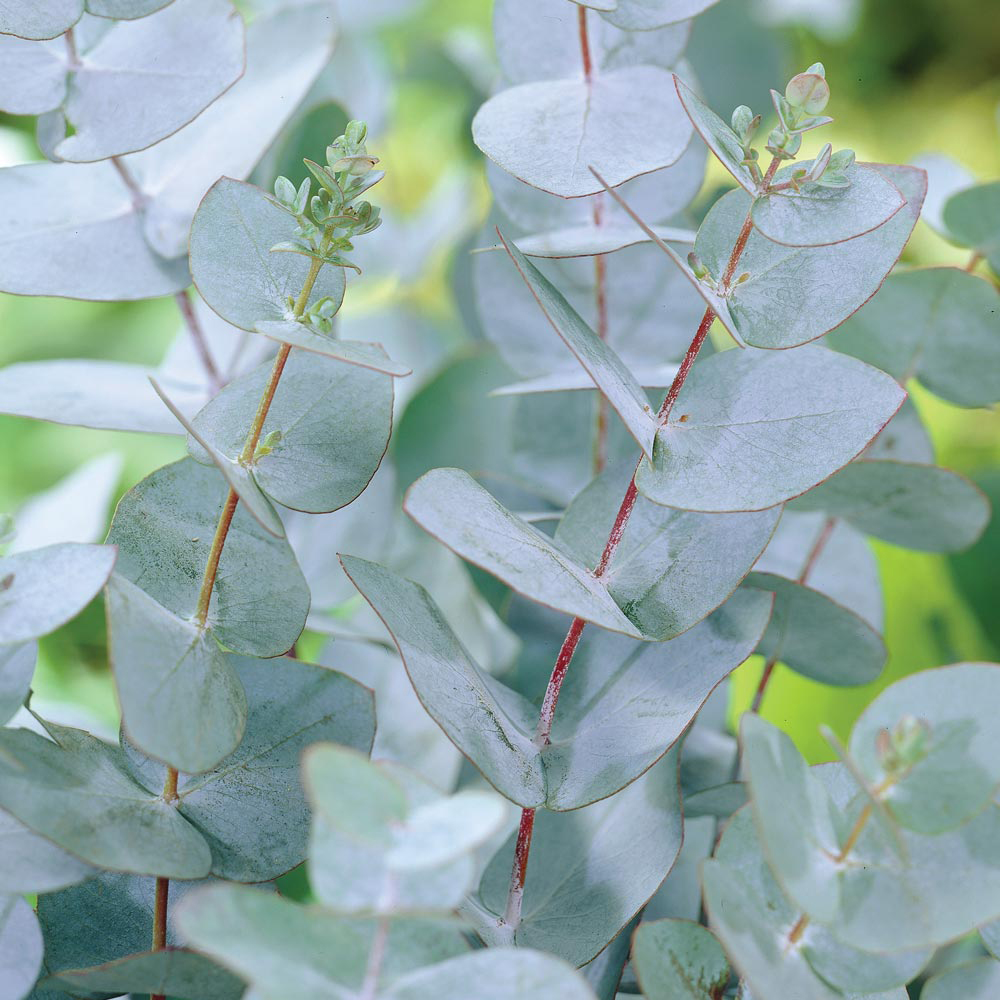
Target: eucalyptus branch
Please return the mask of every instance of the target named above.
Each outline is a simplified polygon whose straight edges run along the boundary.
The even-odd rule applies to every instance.
[[[300,291],[292,304],[291,319],[301,321],[305,315],[315,284],[325,263],[348,267],[350,263],[330,253],[332,247],[350,248],[349,237],[336,237],[337,229],[345,229],[348,234],[371,232],[379,223],[378,210],[365,203],[356,210],[349,204],[366,186],[365,176],[376,161],[368,157],[364,147],[367,130],[361,123],[351,122],[345,135],[338,138],[328,149],[329,168],[309,167],[323,184],[329,196],[313,200],[313,222],[305,213],[305,203],[309,187],[308,179],[297,191],[292,187],[291,203],[283,205],[299,220],[299,234],[306,242],[297,250],[310,258],[309,269]],[[213,593],[221,559],[239,502],[239,494],[230,487],[224,501],[206,563],[195,611],[195,621],[201,630],[206,627]],[[266,419],[271,407],[292,347],[284,342],[279,348],[239,458],[241,464],[250,466],[255,456]],[[169,880],[158,877],[156,885],[153,934],[153,951],[165,949]],[[169,766],[162,798],[169,803],[177,799],[178,770]],[[193,333],[201,333],[185,293],[179,293],[177,299]],[[283,176],[275,185],[279,200],[291,185]],[[124,177],[128,176],[124,166],[117,164]],[[202,339],[195,337],[197,342],[208,351]],[[211,370],[218,379],[214,364]]]
[[[203,329],[196,315],[187,291],[181,291],[176,293],[174,297],[208,380],[210,394],[215,395],[223,386],[225,381],[211,354]]]
[[[582,618],[575,618],[562,645],[544,695],[535,741],[540,747],[548,743],[561,688],[586,624]],[[503,922],[515,930],[519,923],[534,821],[534,810],[523,809]],[[715,312],[709,307],[703,317],[657,414],[657,421],[661,426],[665,424],[715,319]],[[607,571],[630,518],[638,493],[633,473],[594,575],[600,579]],[[724,271],[723,285],[729,285],[752,232],[752,218],[749,210]],[[614,190],[608,187],[597,171],[592,171],[605,188],[656,241],[661,243]],[[764,178],[762,189],[766,190],[781,162],[779,156],[774,156]]]

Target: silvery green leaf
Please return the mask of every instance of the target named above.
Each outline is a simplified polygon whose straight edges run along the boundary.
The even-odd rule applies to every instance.
[[[514,931],[514,942],[520,947],[539,948],[553,953],[578,966],[589,962],[608,944],[650,898],[672,867],[680,848],[681,830],[676,753],[669,753],[634,783],[606,800],[569,812],[538,811],[535,818],[531,852],[523,896],[521,922]],[[515,845],[513,835],[490,861],[479,888],[479,907],[466,912],[488,944],[511,932],[497,919],[505,910]]]
[[[747,713],[742,717],[740,733],[743,766],[745,770],[753,815],[759,831],[764,852],[782,886],[794,902],[808,901],[808,913],[822,923],[831,924],[837,916],[840,903],[838,873],[844,864],[837,859],[849,828],[844,826],[822,782],[809,767],[787,735],[754,713]]]
[[[961,551],[978,541],[990,518],[990,506],[985,496],[973,483],[953,471],[935,466],[894,461],[862,459],[851,463],[829,479],[792,502],[794,510],[823,511],[830,516],[845,518],[861,531],[897,545],[922,551],[939,552]]]
[[[669,24],[694,17],[713,5],[718,0],[619,0],[612,6],[607,0],[587,1],[586,6],[594,6],[602,11],[602,16],[611,23],[627,31],[648,31]]]
[[[628,232],[629,216],[603,192],[585,198],[559,199],[525,184],[487,160],[487,178],[498,209],[520,228],[531,234],[558,231],[591,231],[598,227],[609,232]],[[674,165],[640,176],[622,185],[619,194],[650,224],[659,227],[675,222],[699,191],[704,179],[707,156],[702,144],[692,141]],[[524,236],[517,242],[534,240],[534,236]]]
[[[135,211],[132,193],[110,163],[72,164],[34,163],[0,170],[0,199],[8,208],[0,226],[0,289],[21,295],[53,295],[102,301],[131,300],[174,294],[190,283],[186,261],[163,259],[150,249],[143,234],[143,221]]]
[[[139,20],[118,22],[99,34],[91,46],[80,46],[78,66],[72,67],[63,111],[74,131],[55,145],[55,156],[68,161],[94,161],[143,149],[161,140],[185,126],[236,81],[244,70],[243,20],[228,0],[175,0],[165,10]]]
[[[860,993],[877,993],[913,979],[931,956],[931,951],[906,951],[888,955],[867,952],[844,945],[828,929],[812,921],[795,944],[788,942],[789,935],[801,914],[781,890],[762,855],[749,806],[736,814],[727,826],[718,847],[715,860],[704,863],[705,902],[714,932],[720,937],[734,965],[760,997],[820,997],[830,1000],[841,995],[840,990],[855,998]]]
[[[59,892],[44,894],[38,900],[38,914],[47,942],[46,971],[57,973],[62,970],[80,970],[108,964],[148,949],[154,909],[155,879],[102,871],[81,885]],[[166,932],[167,946],[172,948],[180,944],[175,928],[174,905],[204,882],[173,880],[170,885]],[[53,995],[47,992],[45,1000]]]
[[[501,234],[500,238],[518,271],[530,289],[538,304],[554,329],[623,421],[645,454],[651,458],[656,429],[656,419],[644,392],[620,357],[586,323],[551,282],[514,246],[508,243]]]
[[[508,84],[573,77],[582,71],[582,67],[577,8],[561,0],[544,0],[529,6],[514,0],[501,0],[493,7],[493,31],[501,71]],[[588,40],[593,68],[599,73],[637,64],[653,65],[668,69],[681,57],[690,33],[690,23],[681,19],[661,29],[633,33],[616,27],[604,19],[591,17],[587,21]]]
[[[25,702],[29,693],[37,659],[38,647],[36,642],[0,645],[0,725],[5,725],[19,710]]]
[[[750,772],[751,798],[764,850],[782,888],[803,912],[834,925],[836,936],[844,945],[878,953],[930,948],[955,939],[1000,915],[1000,867],[995,839],[1000,831],[1000,808],[992,804],[958,829],[931,837],[896,828],[891,833],[879,823],[867,822],[851,846],[848,862],[834,861],[870,800],[844,766],[831,764],[809,769],[806,781],[799,783],[804,765],[786,736],[774,738],[778,750],[759,758],[757,776]],[[796,840],[791,830],[800,826],[807,836]],[[796,788],[795,805],[787,796]]]
[[[926,268],[891,275],[879,293],[832,335],[831,346],[884,369],[902,383],[915,378],[937,395],[960,406],[984,406],[1000,401],[1000,298],[991,283],[957,268]]]
[[[9,813],[0,811],[0,893],[22,894],[27,893],[45,893],[71,886],[97,873],[95,868],[68,853],[45,838],[35,833]]]
[[[162,389],[157,381],[151,377],[150,381],[158,396],[188,434],[190,448],[195,448],[190,443],[192,439],[201,450],[198,455],[207,454],[209,460],[223,476],[231,490],[235,492],[245,507],[266,531],[278,538],[284,538],[284,528],[280,519],[267,497],[263,493],[248,468],[235,457],[231,459],[213,446],[193,425]]]
[[[290,118],[329,59],[334,40],[335,16],[328,2],[298,4],[255,18],[246,31],[246,70],[242,78],[188,126],[149,149],[123,159],[124,166],[136,178],[147,201],[141,231],[157,253],[171,259],[186,254],[191,220],[205,192],[220,175],[245,179]]]
[[[518,239],[516,245],[521,252],[530,257],[561,258],[602,255],[615,252],[628,247],[650,241],[650,237],[631,220],[598,225],[592,224],[540,233]],[[696,235],[693,231],[674,227],[658,226],[653,229],[661,240],[689,244],[693,244]]]
[[[968,246],[985,258],[994,272],[1000,274],[1000,237],[998,223],[1000,216],[1000,182],[995,181],[978,185],[953,194],[944,205],[943,220],[951,237]]]
[[[423,801],[411,801],[391,770],[367,760],[356,753],[329,743],[310,748],[303,761],[304,779],[316,817],[349,839],[380,850],[379,866],[388,879],[415,877],[459,860],[492,837],[505,822],[507,811],[501,799],[493,793],[468,789],[451,796],[432,795]],[[312,867],[323,865],[323,853],[313,837]],[[388,888],[390,910],[393,890]]]
[[[271,376],[273,364],[267,363],[223,388],[194,419],[193,430],[234,464],[247,469],[253,480],[271,499],[294,509],[318,513],[336,510],[355,500],[367,486],[382,460],[388,443],[392,422],[393,380],[381,372],[302,351],[293,351],[288,357],[262,429],[258,451],[248,467],[239,462],[248,429]],[[204,450],[188,442],[193,455],[203,462]]]
[[[316,907],[308,907],[260,890],[236,885],[218,885],[194,893],[177,907],[177,922],[185,939],[249,982],[258,1000],[314,1000],[318,995],[343,1000],[356,995],[363,982],[376,921],[345,918]],[[394,981],[407,972],[454,957],[468,951],[458,931],[425,922],[399,920],[391,923],[380,980],[380,997]]]
[[[71,359],[64,360],[21,362],[0,369],[0,411],[8,414],[59,423],[101,429],[178,435],[182,430],[157,396],[149,381],[153,370],[141,365],[114,361]],[[159,374],[160,384],[179,408],[186,413],[196,412],[205,402],[206,393],[198,386]]]
[[[85,0],[87,11],[96,16],[125,20],[145,17],[161,9],[175,0]]]
[[[89,968],[61,970],[46,980],[46,986],[66,989],[75,995],[99,993],[106,994],[155,994],[175,996],[196,996],[203,1000],[239,1000],[245,989],[245,982],[199,954],[175,948],[160,951],[139,953]]]
[[[552,543],[547,537],[502,506],[468,474],[458,469],[437,469],[428,473],[410,487],[403,508],[419,525],[462,557],[485,569],[531,599],[615,631],[638,637],[642,634],[619,608],[604,584],[589,570]]]
[[[41,969],[44,946],[41,930],[32,908],[24,899],[14,895],[1,895],[0,900],[0,982],[3,986],[3,995],[10,1000],[21,1000],[29,995]]]
[[[623,977],[629,958],[632,936],[641,919],[637,914],[597,956],[580,969],[581,975],[585,978],[600,1000],[615,1000],[617,989]]]
[[[129,775],[120,751],[81,731],[48,725],[56,743],[25,729],[0,729],[0,806],[33,830],[85,862],[110,870],[183,879],[201,878],[209,872],[210,850],[201,835],[158,795],[137,784]]]
[[[846,522],[837,520],[827,535],[827,520],[822,514],[798,512],[785,509],[771,542],[754,567],[758,573],[779,575],[789,580],[798,580],[807,569],[806,581],[811,589],[825,595],[866,621],[876,631],[881,632],[884,622],[883,598],[877,560],[866,538]],[[810,558],[821,543],[821,548],[815,558]]]
[[[633,938],[632,958],[643,996],[650,1000],[713,1000],[720,995],[728,983],[730,974],[729,964],[719,943],[708,929],[693,921],[671,919],[643,922]]]
[[[607,342],[630,369],[637,373],[654,361],[680,361],[705,308],[697,292],[689,287],[683,275],[658,265],[658,251],[648,246],[634,246],[604,257]],[[486,336],[495,343],[506,363],[521,376],[534,377],[565,371],[572,366],[563,345],[553,338],[535,300],[503,254],[492,252],[473,255],[472,269],[478,310]],[[587,259],[534,261],[540,272],[560,290],[574,310],[595,330],[601,327],[601,315],[597,305],[594,261]]]
[[[954,966],[932,977],[924,984],[921,994],[922,1000],[989,1000],[1000,992],[1000,962],[992,958],[981,958],[970,962]]]
[[[577,368],[555,371],[545,375],[512,383],[493,390],[491,394],[496,396],[513,395],[534,395],[555,392],[593,390],[593,381],[583,369]],[[680,367],[675,364],[670,364],[637,369],[630,366],[636,381],[645,388],[667,388],[673,381]]]
[[[589,84],[581,78],[523,84],[498,93],[481,107],[473,122],[473,137],[478,147],[501,167],[528,184],[564,198],[595,194],[603,188],[589,170],[595,167],[613,187],[642,174],[671,165],[678,160],[690,140],[691,126],[670,84],[670,74],[653,66],[633,66],[597,76]],[[647,95],[641,102],[634,100],[637,93]]]
[[[18,553],[0,558],[0,644],[17,643],[47,635],[77,616],[101,590],[110,575],[116,560],[114,547],[74,543],[60,543],[35,550]],[[61,584],[55,589],[51,584],[56,578]]]
[[[190,246],[192,275],[200,293],[211,308],[229,322],[243,329],[253,331],[257,321],[291,319],[289,300],[297,300],[311,265],[297,254],[271,253],[271,248],[295,230],[295,219],[262,191],[254,186],[223,177],[205,195],[192,224]],[[310,302],[327,296],[338,303],[344,298],[345,282],[342,267],[325,267],[313,287]]]
[[[0,11],[0,33],[10,34],[29,39],[50,39],[60,35],[75,24],[83,12],[83,0],[50,0],[42,5],[35,0],[7,0]]]
[[[856,722],[851,736],[850,752],[871,787],[878,787],[890,777],[878,751],[879,732],[893,729],[908,718],[927,728],[922,751],[901,776],[894,774],[883,799],[889,812],[898,823],[919,833],[936,834],[955,829],[987,807],[1000,783],[997,742],[1000,738],[991,708],[1000,682],[1000,669],[996,665],[968,663],[919,672],[896,682],[873,701]]]
[[[870,683],[878,677],[886,661],[887,651],[883,640],[869,622],[818,589],[774,574],[755,572],[749,576],[745,586],[775,593],[774,614],[757,651],[765,657],[785,664],[797,672],[827,685],[848,686]]]
[[[7,34],[0,34],[0,108],[11,114],[39,115],[59,107],[67,94],[66,46],[62,38],[51,41],[33,41]]]
[[[389,844],[374,837],[358,836],[359,829],[351,830],[342,815],[328,808],[343,803],[346,797],[336,791],[323,795],[323,789],[331,789],[330,779],[337,780],[336,758],[323,760],[320,749],[303,774],[315,802],[309,849],[309,876],[311,888],[323,905],[339,913],[399,917],[407,914],[444,916],[459,906],[476,881],[478,865],[470,854],[449,854],[442,864],[410,871],[389,868]],[[406,814],[447,801],[438,788],[406,768],[380,761],[374,773],[371,765],[359,775],[358,787],[371,797],[364,802],[365,812],[381,794],[389,793],[386,805],[399,806],[399,792],[403,797],[402,809]],[[361,768],[362,761],[354,760],[355,770]]]
[[[647,639],[662,640],[672,638],[699,622],[732,594],[769,542],[781,512],[777,509],[749,513],[707,514],[666,508],[639,496],[602,581],[615,601]],[[555,535],[556,544],[586,566],[598,566],[629,479],[611,470],[594,481],[573,500],[560,522]]]
[[[120,500],[108,538],[119,547],[118,574],[133,582],[140,581],[147,594],[173,614],[190,621],[193,617],[212,541],[229,488],[217,470],[186,459],[154,471]],[[249,513],[237,507],[220,562],[207,621],[214,636],[232,651],[258,656],[276,656],[290,649],[302,631],[309,605],[308,589],[288,543],[265,532]]]
[[[693,275],[667,243],[667,250],[729,330],[751,346],[778,349],[794,347],[814,340],[838,326],[873,296],[895,264],[916,222],[924,194],[924,174],[912,168],[878,166],[878,170],[907,197],[907,206],[877,230],[830,247],[784,247],[752,232],[736,270],[737,282],[721,297]],[[699,230],[694,249],[715,281],[722,280],[736,240],[751,205],[750,197],[737,190],[724,196],[713,206]],[[837,281],[831,284],[830,275],[837,274]]]
[[[798,191],[794,188],[767,193],[754,200],[751,213],[755,227],[770,240],[787,246],[820,246],[840,243],[870,232],[883,225],[906,205],[906,200],[895,185],[872,166],[854,164],[845,172],[850,186],[833,188],[804,183]],[[801,161],[776,173],[773,183],[780,184],[788,181],[795,170],[809,170],[813,161]]]
[[[212,873],[218,877],[243,882],[261,882],[280,877],[305,858],[310,813],[298,774],[303,751],[315,742],[329,740],[368,754],[376,726],[372,693],[344,675],[333,670],[287,658],[275,662],[225,654],[224,660],[246,691],[248,710],[245,731],[237,749],[209,773],[181,777],[176,808],[206,839],[212,851]],[[163,770],[133,757],[133,764],[145,784],[157,787],[163,782]]]
[[[386,991],[379,995],[387,1000],[424,1000],[430,996],[444,1000],[457,1000],[468,995],[470,984],[474,984],[476,1000],[507,1000],[514,997],[558,997],[562,1000],[596,1000],[595,995],[579,972],[563,961],[538,951],[508,948],[491,948],[478,951],[414,971],[401,977]]]
[[[976,177],[961,164],[945,153],[923,153],[911,160],[912,165],[926,171],[928,178],[928,189],[921,217],[935,232],[947,239],[953,239],[948,231],[943,218],[943,209],[950,197],[957,192],[975,185]]]
[[[895,381],[877,370],[818,347],[805,347],[793,352],[729,351],[698,361],[685,383],[667,421],[658,432],[653,461],[641,461],[636,477],[637,488],[653,502],[690,510],[719,511],[759,510],[786,501],[817,484],[848,463],[873,439],[901,405],[905,395]]]
[[[29,550],[60,542],[94,543],[102,539],[106,531],[107,513],[122,470],[123,460],[119,453],[109,452],[86,461],[50,489],[35,495],[17,511],[16,536],[8,548],[9,553]]]
[[[111,577],[107,590],[109,651],[124,727],[133,743],[149,755],[189,774],[209,771],[236,749],[242,738],[248,710],[244,689],[215,640],[201,628],[174,615],[128,579],[117,574]]]
[[[273,340],[341,361],[395,376],[404,376],[412,373],[412,369],[388,358],[380,345],[357,341],[344,341],[316,333],[300,322],[285,320],[257,322],[255,331]]]
[[[538,708],[485,672],[460,644],[425,590],[375,564],[344,557],[345,569],[391,630],[419,699],[448,735],[498,790],[524,807],[546,806],[557,810],[575,809],[615,793],[649,768],[678,740],[715,686],[748,656],[766,625],[771,601],[740,594],[700,626],[671,642],[640,645],[624,637],[603,633],[585,634],[565,686],[549,743],[540,748],[534,740]],[[615,737],[622,719],[629,719],[630,740],[623,747]],[[491,719],[488,727],[483,725],[484,713]]]
[[[675,75],[674,84],[680,100],[695,128],[714,155],[750,195],[755,195],[758,185],[749,168],[743,165],[745,154],[740,141],[731,127],[712,111],[685,82]]]

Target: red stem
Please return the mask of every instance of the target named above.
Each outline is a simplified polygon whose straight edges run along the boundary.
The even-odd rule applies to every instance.
[[[536,744],[542,736],[547,743],[561,687],[585,625],[582,619],[574,618],[559,653],[544,696],[536,738]],[[505,914],[503,923],[515,929],[520,921],[521,905],[534,821],[534,809],[524,808],[522,812]],[[711,327],[716,313],[709,307],[705,313],[658,413],[659,425],[665,424]],[[637,498],[637,490],[633,474],[594,575],[599,578],[605,574],[622,537]],[[731,280],[752,232],[752,219],[749,211],[732,250],[723,278],[723,287]],[[581,7],[579,14],[581,48],[586,76],[589,82],[591,67],[585,9]],[[766,190],[781,162],[775,156],[769,165],[761,189]]]
[[[585,7],[578,7],[578,19],[581,53],[585,80],[588,84],[592,81],[593,70],[587,26],[587,12]]]
[[[603,341],[607,340],[609,333],[609,325],[607,299],[607,268],[605,255],[599,253],[595,258],[595,300],[598,337]],[[601,393],[597,396],[597,416],[593,470],[595,476],[605,469],[607,458],[607,445],[609,410],[607,401]],[[601,226],[603,218],[603,196],[599,194],[594,196],[593,211],[593,219],[595,226]]]

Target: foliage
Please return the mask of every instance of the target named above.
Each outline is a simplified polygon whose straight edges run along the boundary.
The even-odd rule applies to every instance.
[[[366,32],[407,5],[381,2],[337,25],[327,1],[257,0],[247,19],[226,1],[69,0],[44,6],[13,0],[0,12],[0,108],[38,116],[38,143],[51,161],[0,170],[0,285],[6,292],[116,301],[173,295],[184,322],[184,344],[159,367],[72,359],[15,365],[0,373],[3,413],[176,438],[188,453],[130,486],[101,545],[93,538],[116,471],[88,466],[40,507],[5,524],[0,574],[0,970],[3,997],[363,998],[649,997],[896,1000],[947,944],[977,932],[992,956],[1000,938],[999,667],[969,662],[921,672],[888,688],[863,712],[845,743],[825,730],[838,762],[810,768],[786,733],[758,715],[777,663],[828,686],[861,686],[878,676],[886,659],[881,591],[867,536],[926,552],[971,547],[990,521],[987,500],[964,476],[939,466],[905,388],[914,381],[958,407],[997,404],[997,189],[935,159],[930,195],[933,225],[974,255],[969,268],[896,268],[929,193],[922,168],[862,162],[829,144],[800,159],[835,96],[819,62],[772,93],[774,127],[742,104],[724,121],[707,104],[682,51],[703,0],[496,0],[494,21],[502,83],[473,118],[472,137],[489,159],[496,211],[470,264],[480,327],[495,349],[451,361],[435,378],[407,340],[361,329],[341,308],[379,267],[365,245],[384,217],[368,197],[384,176],[364,123],[350,119],[316,162],[318,110],[355,99]],[[76,618],[101,590],[121,726],[118,743],[42,716],[31,693],[39,640]],[[727,677],[754,652],[767,661],[736,746],[718,709]],[[934,969],[925,997],[986,996],[999,977],[995,957]],[[697,218],[690,206],[703,183],[706,146],[736,183]],[[305,864],[307,891],[284,877]]]

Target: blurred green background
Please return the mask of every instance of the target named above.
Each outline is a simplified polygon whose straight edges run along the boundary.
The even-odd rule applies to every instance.
[[[856,149],[860,160],[907,162],[922,151],[945,150],[982,178],[1000,177],[1000,20],[994,0],[737,0],[724,0],[697,22],[688,53],[710,101],[724,114],[741,102],[766,111],[768,90],[815,60],[824,61],[833,90],[831,142]],[[445,171],[458,171],[468,179],[461,204],[450,206],[471,233],[490,207],[480,156],[469,138],[469,122],[493,80],[489,0],[427,0],[400,20],[380,27],[376,39],[391,80],[386,118],[369,143],[391,168],[381,198],[393,210],[413,220]],[[975,550],[952,557],[927,556],[877,544],[886,597],[889,668],[877,686],[833,691],[782,670],[769,690],[763,713],[792,733],[815,761],[831,755],[816,731],[821,720],[843,733],[877,688],[909,672],[962,659],[1000,659],[1000,624],[994,591],[1000,548],[1000,523],[995,523]],[[115,305],[0,295],[0,363],[63,357],[103,358],[156,364],[180,326],[172,299]],[[89,457],[114,450],[126,459],[119,491],[183,452],[182,440],[91,431],[0,417],[0,511],[14,512],[32,495],[51,486]],[[382,277],[356,286],[346,308],[361,311],[390,300],[436,330],[439,358],[475,336],[460,305],[466,285],[466,245],[440,247],[414,271],[413,280]],[[40,697],[81,704],[110,724],[116,714],[107,670],[102,609],[97,601],[83,616],[44,642],[36,688]],[[971,476],[1000,506],[1000,418],[995,411],[962,411],[915,389],[914,397],[937,446],[938,461]],[[0,116],[0,166],[39,158],[30,120]],[[967,257],[920,224],[904,258],[908,264],[964,264]],[[734,708],[748,703],[760,666],[752,662],[741,669],[734,688]],[[727,180],[721,171],[709,173],[701,200],[708,201]]]

